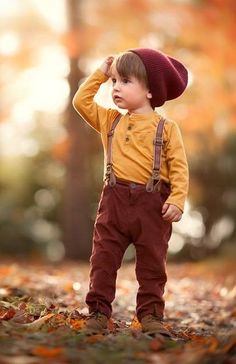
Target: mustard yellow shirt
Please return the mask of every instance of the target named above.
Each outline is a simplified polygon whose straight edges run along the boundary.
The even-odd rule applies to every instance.
[[[154,111],[146,114],[141,114],[127,113],[123,115],[115,129],[112,141],[112,155],[113,169],[116,176],[123,179],[145,184],[151,176],[153,164],[154,152],[154,148],[153,141],[155,137],[157,125],[160,119],[160,115]],[[163,135],[163,140],[164,144],[162,148],[160,178],[171,185],[171,192],[166,202],[177,206],[183,211],[184,205],[188,190],[188,166],[182,138],[180,131],[177,125],[174,121],[166,120]],[[94,100],[94,98],[101,84],[107,81],[108,78],[99,68],[81,84],[73,99],[73,106],[86,122],[101,134],[101,138],[104,150],[104,176],[105,176],[107,153],[107,134],[116,116],[121,113],[115,109],[107,109],[97,104]]]

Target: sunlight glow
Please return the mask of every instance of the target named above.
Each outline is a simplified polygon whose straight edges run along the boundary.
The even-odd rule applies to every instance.
[[[113,102],[111,94],[112,94],[112,85],[110,80],[108,80],[108,82],[103,83],[100,87],[96,95],[95,96],[95,100],[98,104],[102,105],[107,108],[112,108],[116,107]],[[78,64],[78,66],[85,74],[89,74],[97,69],[101,64],[103,60],[104,59],[95,59],[91,60],[87,58],[81,58],[81,59]],[[122,113],[126,111],[118,110]],[[81,80],[81,82],[83,81],[85,80]]]
[[[225,138],[229,133],[230,127],[228,119],[226,117],[222,117],[217,119],[216,120],[213,126],[214,132],[219,138]]]
[[[39,146],[38,142],[34,139],[26,136],[22,134],[23,130],[18,125],[18,129],[14,123],[9,122],[0,124],[0,135],[1,155],[3,156],[12,155],[16,156],[23,155],[29,157],[37,155],[39,151]]]
[[[78,63],[78,67],[86,74],[89,74],[93,72],[102,64],[103,60],[103,58],[101,59],[90,59],[85,57],[81,57]]]
[[[99,104],[102,105],[107,108],[114,108],[115,106],[112,99],[112,88],[111,83],[109,80],[108,82],[101,85],[95,97],[95,101]],[[119,110],[124,113],[125,111]]]
[[[211,230],[210,235],[211,238],[208,243],[208,246],[214,248],[220,245],[221,241],[231,235],[235,227],[235,224],[232,218],[227,216],[224,216],[224,217],[217,221],[213,226]]]
[[[185,243],[184,238],[180,235],[176,233],[173,232],[169,242],[169,247],[168,249],[170,253],[175,254],[182,250],[182,247],[183,249]]]
[[[43,243],[53,241],[58,239],[60,235],[60,230],[56,224],[51,223],[46,220],[42,218],[38,218],[40,219],[35,220],[30,227],[31,233],[33,238],[39,243]]]
[[[180,234],[188,236],[192,238],[198,239],[203,237],[205,233],[205,227],[204,225],[202,216],[200,212],[192,210],[184,213],[182,219],[175,226],[175,231]]]
[[[56,240],[48,242],[46,249],[46,253],[48,258],[51,262],[57,262],[61,261],[64,257],[65,255],[65,251],[64,244],[59,240]]]
[[[25,95],[28,101],[34,110],[41,111],[50,112],[54,112],[58,113],[63,111],[65,108],[67,103],[67,99],[69,95],[69,87],[68,83],[66,79],[60,79],[51,74],[49,69],[48,73],[40,68],[31,68],[21,73],[19,80],[18,88],[20,93],[20,85],[24,83],[25,89]]]
[[[39,152],[39,145],[37,141],[35,139],[31,138],[26,138],[28,139],[22,140],[21,139],[20,144],[18,147],[16,155],[17,154],[23,155],[27,157],[31,157],[36,156]]]
[[[12,17],[13,15],[18,13],[21,10],[22,6],[22,1],[20,0],[0,0],[0,17],[4,18],[10,16]]]
[[[31,0],[31,1],[36,9],[40,14],[47,22],[50,25],[53,30],[57,32],[61,32],[66,31],[67,27],[66,5],[67,1],[63,0],[51,0],[43,1],[35,0]]]
[[[188,81],[187,88],[188,88],[193,84],[194,80],[194,76],[192,72],[188,69]]]
[[[15,54],[16,54],[20,47],[20,39],[18,35],[14,32],[7,32],[3,34],[2,34],[0,38],[0,54],[4,55],[5,56],[11,56]]]
[[[57,201],[58,201],[58,198],[54,198],[56,197],[54,191],[51,191],[47,189],[41,189],[37,191],[34,196],[34,199],[37,205],[42,208],[48,210],[50,210],[55,206]]]
[[[82,285],[78,282],[74,282],[72,286],[75,291],[76,291],[80,290],[81,286]]]
[[[51,75],[61,77],[67,77],[69,73],[70,69],[69,60],[66,52],[64,47],[57,45],[54,46],[46,47],[39,48],[38,52],[39,53],[35,55],[38,57],[38,61],[40,68],[42,72],[51,73]]]
[[[171,254],[175,254],[181,251],[185,244],[186,237],[193,239],[193,242],[197,243],[197,240],[203,237],[205,233],[205,228],[203,220],[201,213],[195,210],[192,210],[189,200],[187,200],[185,206],[185,211],[181,220],[177,224],[173,224],[173,232],[169,242],[169,251]]]
[[[21,101],[14,104],[12,109],[11,116],[11,121],[17,126],[24,130],[24,134],[28,133],[34,129],[35,124],[33,116],[33,111],[29,104],[25,101]]]
[[[161,49],[163,46],[163,36],[161,39],[161,36],[156,34],[157,33],[147,33],[140,41],[139,47],[148,47],[156,49]]]

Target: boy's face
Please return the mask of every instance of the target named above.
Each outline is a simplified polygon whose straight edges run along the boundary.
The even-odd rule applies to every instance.
[[[141,112],[147,112],[152,110],[150,102],[151,96],[149,91],[138,79],[133,76],[129,76],[128,78],[121,77],[117,71],[115,66],[112,67],[111,75],[112,85],[113,85],[112,96],[114,102],[118,107],[122,109],[126,109],[130,112]]]

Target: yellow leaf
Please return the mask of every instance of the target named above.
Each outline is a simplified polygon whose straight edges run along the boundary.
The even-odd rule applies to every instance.
[[[141,325],[136,316],[135,316],[132,321],[131,324],[130,328],[136,330],[137,330],[141,329]]]

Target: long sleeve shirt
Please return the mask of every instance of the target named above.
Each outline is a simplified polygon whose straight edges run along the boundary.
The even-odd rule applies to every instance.
[[[112,155],[113,171],[118,178],[144,184],[146,184],[152,173],[154,154],[154,146],[153,141],[155,137],[157,125],[160,119],[160,115],[154,111],[149,113],[143,114],[127,113],[123,115],[115,129],[112,142]],[[161,155],[161,163],[160,176],[162,180],[170,184],[171,192],[165,203],[176,205],[183,211],[184,205],[188,190],[188,166],[182,138],[179,128],[175,122],[170,120],[166,120],[163,133],[163,145]],[[101,84],[109,79],[99,68],[81,84],[73,99],[73,106],[86,122],[98,132],[100,133],[104,151],[104,177],[107,157],[107,134],[110,130],[114,119],[120,114],[118,110],[109,108],[104,108],[95,102],[94,98]]]

